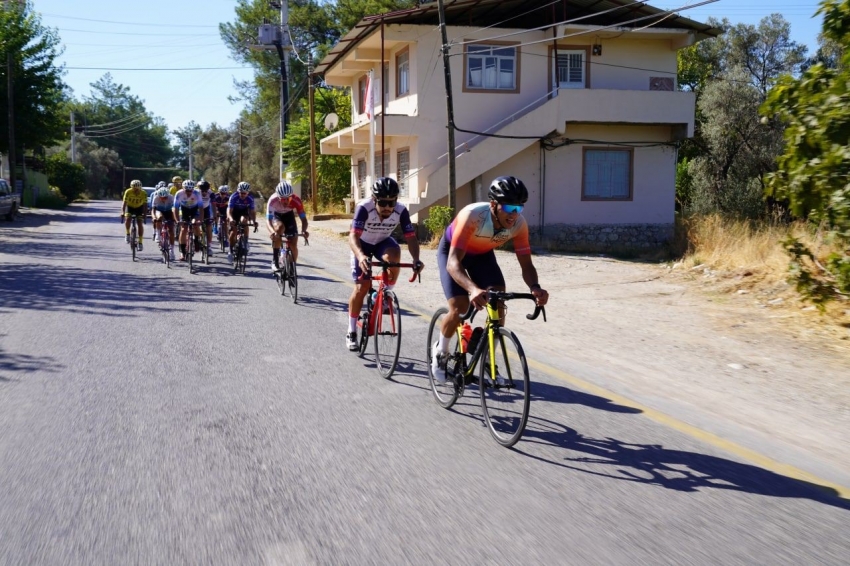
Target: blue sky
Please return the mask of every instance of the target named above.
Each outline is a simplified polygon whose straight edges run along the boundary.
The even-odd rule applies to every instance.
[[[58,30],[66,51],[61,59],[68,69],[65,79],[78,98],[90,93],[89,85],[109,71],[115,81],[129,87],[132,93],[142,99],[153,114],[164,118],[170,129],[181,128],[193,120],[205,127],[213,122],[227,126],[238,117],[241,105],[228,102],[228,96],[235,95],[233,80],[249,80],[252,76],[251,69],[233,69],[238,66],[230,57],[218,34],[218,23],[234,20],[236,0],[145,0],[141,1],[105,0],[70,1],[66,0],[34,0],[34,8],[42,14],[44,24]],[[821,19],[811,19],[819,3],[814,0],[721,0],[707,6],[682,11],[682,15],[701,22],[710,17],[727,17],[732,22],[756,23],[771,12],[780,12],[791,24],[793,38],[815,50]],[[699,0],[655,0],[650,3],[659,8],[676,8]],[[170,68],[201,68],[205,70],[166,71]],[[158,69],[152,71],[114,69]]]

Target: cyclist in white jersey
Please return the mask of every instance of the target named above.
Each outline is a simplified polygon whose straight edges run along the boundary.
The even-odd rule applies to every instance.
[[[194,181],[186,180],[182,182],[182,190],[179,190],[174,196],[174,209],[176,220],[191,223],[200,219],[202,200],[201,193],[195,187]],[[186,261],[187,239],[187,228],[180,229],[179,241],[179,245],[181,253],[180,261]],[[200,237],[200,224],[196,223],[194,232],[196,237]]]
[[[203,178],[198,182],[197,187],[200,192],[202,197],[201,212],[201,218],[206,236],[208,255],[213,255],[212,238],[212,226],[214,218],[212,207],[212,199],[211,184]]]

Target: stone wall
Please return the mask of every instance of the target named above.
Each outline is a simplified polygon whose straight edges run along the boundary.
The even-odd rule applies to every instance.
[[[674,229],[673,224],[626,224],[610,225],[602,224],[574,225],[557,224],[545,226],[543,232],[543,243],[566,249],[598,249],[602,250],[621,249],[649,249],[661,247],[672,238]],[[532,241],[538,241],[539,229],[535,227],[529,227],[532,234]]]

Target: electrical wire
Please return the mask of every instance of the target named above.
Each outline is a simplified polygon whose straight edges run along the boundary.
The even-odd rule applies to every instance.
[[[131,68],[83,67],[69,66],[63,68],[71,70],[87,70],[110,71],[161,71],[165,72],[174,71],[193,71],[216,70],[230,70],[253,69],[249,66],[239,67],[198,67],[192,68],[188,67],[184,68]]]
[[[595,26],[591,29],[540,40],[519,43],[508,46],[513,48],[550,42],[599,32],[607,29],[618,28],[623,28],[624,25],[662,16],[682,11],[717,2],[718,0],[706,0],[696,4],[683,6],[675,9],[646,16],[643,16],[614,24],[603,26]],[[475,40],[460,44],[478,43],[492,40],[494,38],[482,38]],[[461,53],[451,54],[449,56],[465,56],[466,52]],[[539,29],[542,29],[553,27],[552,23]],[[524,30],[519,33],[526,33],[533,30]],[[645,29],[654,23],[639,29]],[[624,29],[624,31],[633,31],[628,29]],[[553,25],[563,25],[560,23]],[[504,36],[495,36],[498,37],[506,37]]]
[[[638,4],[646,4],[649,0],[636,0],[636,1],[603,11],[590,14],[576,18],[566,20],[552,24],[548,24],[535,28],[525,29],[520,31],[508,33],[488,38],[486,40],[492,40],[519,35],[530,32],[545,30],[556,26],[574,23],[587,19],[613,12]],[[449,42],[450,45],[463,45],[471,43],[478,43],[480,39],[463,42]],[[482,30],[476,30],[476,33]],[[481,29],[489,29],[490,25],[488,28]]]
[[[146,115],[146,112],[142,112],[135,114],[128,117],[121,118],[117,120],[100,124],[86,125],[87,128],[98,128],[111,125],[120,123],[135,119],[140,116]]]
[[[63,19],[69,19],[73,20],[115,24],[138,26],[165,27],[188,28],[218,28],[218,25],[202,25],[180,24],[143,23],[133,22],[127,22],[104,20],[85,18],[47,13],[42,12],[42,16],[48,16]]]
[[[532,9],[526,12],[513,16],[502,21],[488,26],[477,29],[474,31],[467,34],[456,37],[453,42],[457,40],[485,30],[500,26],[512,20],[529,14],[535,11],[540,10],[561,2],[561,0],[553,0],[552,2]]]

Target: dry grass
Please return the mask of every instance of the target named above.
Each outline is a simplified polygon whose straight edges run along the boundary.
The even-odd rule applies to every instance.
[[[730,219],[715,215],[688,219],[682,224],[687,241],[687,251],[680,260],[670,265],[671,269],[698,283],[707,290],[733,296],[758,308],[767,308],[778,311],[775,317],[802,328],[815,328],[844,341],[850,339],[850,305],[844,301],[834,301],[822,315],[810,304],[803,301],[789,278],[790,257],[781,243],[789,236],[794,236],[809,247],[819,259],[823,259],[836,248],[829,242],[823,230],[813,229],[804,223],[755,222]]]

